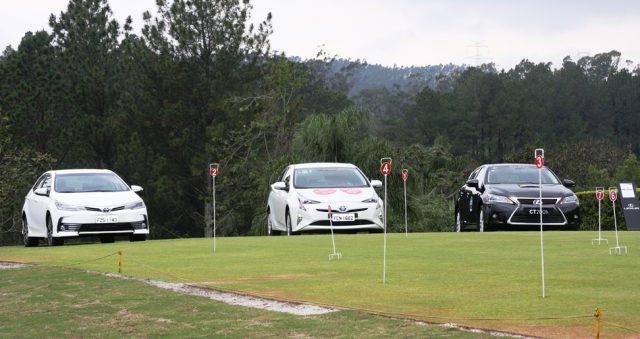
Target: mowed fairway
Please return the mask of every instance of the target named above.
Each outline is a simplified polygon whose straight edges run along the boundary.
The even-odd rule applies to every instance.
[[[241,237],[217,239],[216,253],[213,253],[213,239],[188,239],[149,241],[143,243],[83,244],[41,248],[0,247],[0,260],[26,262],[117,273],[117,256],[112,254],[120,250],[124,253],[123,274],[175,282],[188,282],[216,289],[239,291],[267,297],[336,306],[440,323],[452,322],[463,325],[550,337],[592,337],[595,333],[594,309],[599,308],[604,312],[602,334],[607,337],[640,336],[640,232],[620,232],[621,245],[629,247],[628,255],[608,255],[608,248],[616,245],[614,232],[603,232],[610,244],[591,245],[596,232],[545,232],[546,299],[541,297],[540,236],[538,232],[489,232],[485,233],[433,233],[388,235],[386,284],[383,284],[383,234],[336,235],[336,249],[344,255],[342,260],[327,260],[332,248],[330,235],[307,235],[287,237]]]

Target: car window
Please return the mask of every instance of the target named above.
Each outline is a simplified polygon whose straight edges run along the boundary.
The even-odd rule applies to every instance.
[[[539,184],[539,172],[537,168],[533,166],[495,166],[489,168],[487,172],[486,179],[488,184]],[[541,178],[543,184],[560,184],[558,178],[546,167],[542,169]]]
[[[478,167],[480,168],[475,169],[470,175],[468,179],[468,180],[475,179],[480,171],[482,167]]]
[[[129,190],[129,188],[117,175],[110,173],[73,173],[71,174],[64,174],[56,176],[54,188],[56,192],[63,193],[75,193],[98,192],[116,192]]]
[[[35,183],[32,188],[33,192],[34,191],[38,188],[39,188],[41,184],[48,175],[48,174],[44,173],[46,174],[41,175]]]
[[[294,186],[297,188],[324,188],[347,187],[368,187],[368,182],[362,173],[357,168],[341,167],[327,167],[325,168],[308,168],[296,169],[294,173]]]
[[[284,178],[289,168],[288,166],[287,166],[280,175],[277,180],[279,182],[285,181],[284,180]]]
[[[51,175],[46,175],[38,187],[39,188],[46,188],[49,190],[51,187]]]

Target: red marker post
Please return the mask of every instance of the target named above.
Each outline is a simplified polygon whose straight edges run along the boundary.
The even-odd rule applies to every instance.
[[[602,238],[601,233],[601,203],[604,198],[604,187],[596,187],[596,192],[595,194],[598,201],[598,226],[599,224],[598,233],[598,238],[596,239],[592,239],[592,246],[596,241],[600,245],[603,241],[608,243],[607,239]]]
[[[213,251],[215,254],[216,250],[216,210],[215,187],[215,179],[219,172],[219,163],[210,163],[209,168],[209,174],[211,175],[212,179],[212,193],[213,215],[213,240],[214,238],[213,245]]]
[[[534,152],[534,162],[539,172],[539,195],[540,203],[539,207],[540,223],[540,232],[541,254],[541,269],[542,291],[542,297],[545,298],[545,292],[544,259],[544,252],[543,229],[543,212],[542,205],[543,207],[542,192],[542,169],[544,166],[544,149],[536,149]]]
[[[623,248],[624,250],[626,255],[627,251],[627,247],[625,246],[620,246],[619,241],[617,225],[616,211],[615,208],[617,197],[617,188],[615,187],[609,187],[609,198],[612,203],[615,230],[616,240],[616,247],[614,247],[609,249],[609,254],[615,253],[617,254],[621,254]]]
[[[392,159],[389,157],[380,159],[380,170],[384,177],[384,218],[383,222],[384,226],[384,232],[383,267],[383,284],[387,283],[386,282],[386,260],[387,226],[386,228],[387,222],[387,177],[391,172],[392,166]]]
[[[408,179],[409,175],[408,169],[403,169],[401,173],[402,181],[403,179],[404,193],[404,202],[405,222],[405,237],[409,236],[408,235],[407,211],[407,196],[406,183]]]

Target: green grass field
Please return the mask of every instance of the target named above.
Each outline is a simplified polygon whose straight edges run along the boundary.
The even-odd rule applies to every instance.
[[[218,238],[215,254],[212,239],[192,239],[149,241],[142,243],[82,244],[51,248],[44,246],[38,248],[0,247],[0,260],[28,262],[49,266],[59,266],[117,273],[117,256],[112,254],[120,249],[124,253],[123,274],[175,282],[189,282],[216,289],[237,291],[274,298],[307,302],[440,323],[452,322],[469,326],[551,337],[589,337],[595,334],[594,310],[599,307],[604,312],[602,335],[608,337],[640,336],[640,232],[620,232],[620,242],[629,248],[628,255],[608,255],[608,248],[616,245],[613,232],[603,233],[610,245],[590,245],[595,232],[545,232],[546,298],[541,298],[540,237],[538,232],[482,233],[469,233],[388,234],[386,285],[383,281],[383,234],[336,235],[336,244],[344,259],[329,261],[327,256],[333,251],[329,235],[308,235],[288,237],[252,237]]]

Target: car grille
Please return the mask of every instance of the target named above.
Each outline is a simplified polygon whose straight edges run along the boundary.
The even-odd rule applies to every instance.
[[[121,231],[133,231],[133,226],[129,223],[103,223],[99,224],[82,224],[78,231],[79,233],[88,232],[98,232]]]
[[[119,206],[111,208],[110,207],[108,211],[104,211],[104,208],[86,206],[84,210],[99,212],[105,212],[106,213],[116,211],[123,210],[124,208],[124,206]]]
[[[349,213],[365,211],[368,209],[366,208],[358,208],[356,209],[351,209],[343,212],[336,209],[332,209],[332,212],[335,213]],[[315,209],[320,212],[324,212],[328,213],[328,209],[323,209],[317,208],[319,209]]]
[[[518,202],[522,205],[537,205],[533,202],[540,199],[539,198],[517,198]],[[543,205],[554,205],[558,202],[559,198],[543,198],[542,201]]]
[[[512,217],[510,221],[511,223],[532,224],[539,224],[540,218],[538,214],[520,214],[516,212]],[[562,224],[566,223],[564,216],[560,213],[551,213],[548,215],[543,215],[543,224]]]

